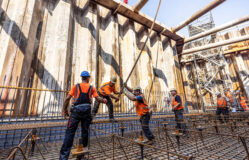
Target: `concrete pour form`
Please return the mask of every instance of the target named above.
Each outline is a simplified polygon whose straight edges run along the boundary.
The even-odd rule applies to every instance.
[[[113,15],[111,11],[99,5],[86,1],[76,1],[76,5],[72,7],[70,0],[1,0],[0,7],[0,84],[6,86],[15,86],[59,90],[69,90],[73,84],[80,82],[80,72],[87,69],[91,74],[91,82],[96,88],[102,83],[108,81],[112,75],[118,76],[118,88],[121,88],[120,82],[125,81],[133,65],[148,34],[148,28],[118,14]],[[174,87],[178,89],[180,94],[183,94],[183,89],[175,41],[167,37],[154,32],[147,43],[140,59],[128,83],[129,86],[133,87],[139,84],[143,89],[148,90],[152,87],[151,101],[164,98],[164,95],[158,96],[154,96],[154,91],[167,93],[170,88]],[[15,94],[11,92],[8,95],[8,89],[4,89],[1,97],[0,108],[3,109],[4,105],[2,102],[14,96],[15,102],[12,110],[10,110],[11,105],[7,104],[5,114],[15,114],[27,111],[31,114],[47,111],[51,104],[51,100],[59,106],[62,106],[64,95],[60,95],[55,93],[42,93],[36,96],[36,92],[32,92],[33,98],[28,107],[23,107],[27,97],[26,91],[18,91]],[[37,103],[37,107],[30,107]],[[48,107],[41,109],[44,105]],[[44,103],[39,103],[39,101],[44,101]]]

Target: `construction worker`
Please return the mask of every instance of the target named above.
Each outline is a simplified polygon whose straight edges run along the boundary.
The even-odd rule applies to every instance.
[[[91,118],[91,109],[92,97],[96,98],[97,101],[104,103],[108,102],[107,101],[106,99],[100,97],[97,92],[95,88],[89,84],[90,76],[90,75],[87,71],[83,71],[80,76],[82,77],[82,83],[73,86],[67,96],[64,102],[63,107],[63,115],[66,120],[69,117],[68,108],[69,103],[71,98],[73,97],[74,102],[71,108],[71,113],[67,126],[67,128],[63,144],[60,151],[60,160],[67,160],[69,156],[73,142],[74,136],[78,126],[79,122],[81,122],[81,127],[82,143],[85,151],[86,149],[87,151],[88,139],[88,130],[92,119]]]
[[[176,124],[176,129],[179,129],[179,131],[185,134],[186,134],[186,128],[184,122],[183,111],[184,113],[184,106],[183,108],[181,97],[177,94],[177,90],[174,88],[173,87],[170,91],[170,92],[172,96],[171,103],[173,113],[174,111]]]
[[[229,112],[229,99],[226,97],[222,97],[220,92],[216,92],[217,100],[217,109],[216,113],[220,122],[223,123],[224,123],[220,115],[222,113],[226,122],[228,122]]]
[[[236,93],[236,99],[237,99],[240,106],[239,108],[243,108],[243,111],[245,111],[249,110],[249,109],[246,103],[246,98],[243,96],[241,94],[239,90],[237,90]]]
[[[102,97],[108,100],[106,104],[108,108],[109,112],[109,116],[110,122],[118,122],[114,119],[113,112],[113,104],[111,99],[115,99],[115,102],[119,101],[119,98],[113,95],[112,93],[116,94],[120,94],[119,93],[116,88],[117,77],[113,76],[110,81],[103,84],[101,86],[98,91],[98,94]],[[95,101],[93,111],[92,109],[92,113],[93,117],[95,117],[98,111],[100,103],[98,102],[100,101]]]
[[[124,94],[132,101],[135,101],[135,105],[137,114],[140,118],[140,122],[142,127],[142,130],[144,134],[148,140],[147,144],[152,144],[153,142],[154,137],[151,131],[150,130],[149,126],[150,116],[150,111],[148,107],[148,105],[146,101],[144,96],[141,91],[142,91],[141,87],[138,86],[133,89],[129,88],[125,83],[124,85],[127,90],[124,90]],[[128,93],[131,92],[132,94]]]
[[[233,99],[233,95],[230,90],[230,88],[226,88],[225,93],[224,93],[227,98],[228,98],[231,105],[232,105],[234,100]]]

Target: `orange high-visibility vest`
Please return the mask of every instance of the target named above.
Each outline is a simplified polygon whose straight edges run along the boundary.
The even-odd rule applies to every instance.
[[[172,109],[176,104],[177,106],[177,103],[179,102],[175,101],[175,96],[173,96],[172,99],[171,103]],[[182,102],[178,107],[175,108],[175,110],[180,110],[185,108],[182,106]],[[175,95],[178,96],[180,95]]]
[[[137,114],[139,116],[145,115],[148,111],[149,113],[149,109],[147,107],[148,105],[145,99],[143,94],[140,94],[140,95],[143,99],[143,103],[142,103],[137,100],[135,103]]]
[[[241,96],[239,100],[239,96],[238,99],[239,101],[241,106],[244,110],[248,110],[248,107],[247,106],[245,97]]]
[[[110,85],[110,82],[107,82],[103,84],[102,85],[99,89],[98,91],[103,95],[110,95],[111,93],[116,91],[115,84],[112,88]]]
[[[219,101],[219,98],[217,98],[217,107],[218,107],[222,108],[227,107],[227,102],[223,96]]]

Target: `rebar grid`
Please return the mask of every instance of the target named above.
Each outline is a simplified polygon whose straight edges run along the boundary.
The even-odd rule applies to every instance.
[[[90,132],[90,143],[89,147],[90,153],[86,158],[91,159],[137,159],[141,158],[141,146],[143,146],[144,159],[190,159],[192,156],[195,159],[248,159],[249,131],[248,127],[249,123],[248,113],[232,114],[227,123],[220,123],[216,116],[192,116],[185,120],[188,134],[176,134],[175,122],[168,118],[162,119],[151,120],[150,126],[153,133],[156,137],[152,145],[142,144],[135,141],[138,137],[142,127],[138,121],[134,121],[120,122],[108,125],[100,124],[92,126]],[[41,149],[45,159],[58,159],[61,145],[61,141],[52,141],[52,137],[46,137],[41,134],[39,135],[45,142],[45,139],[51,138],[51,142],[46,143],[46,147],[48,151]],[[33,155],[26,155],[32,159],[43,159],[39,153],[37,148],[35,148]],[[0,151],[2,159],[6,158],[6,151],[2,152]],[[20,152],[16,152],[16,158],[21,157]],[[56,136],[64,136],[62,135],[53,135]],[[54,129],[55,131],[60,129]]]

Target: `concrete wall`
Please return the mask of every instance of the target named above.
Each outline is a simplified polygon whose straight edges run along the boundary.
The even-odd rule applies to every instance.
[[[148,34],[148,29],[120,15],[114,15],[107,9],[87,1],[77,0],[76,5],[72,8],[69,0],[1,0],[0,7],[0,84],[7,86],[16,86],[58,90],[69,90],[73,84],[80,82],[80,72],[87,69],[91,74],[91,84],[97,87],[102,83],[108,81],[113,74],[118,77],[118,87],[121,88],[120,82],[124,81],[127,77],[133,65]],[[175,42],[155,32],[149,40],[135,69],[127,85],[132,87],[139,85],[144,89],[148,90],[152,89],[151,103],[155,104],[157,99],[162,99],[172,86],[178,89],[183,94],[182,86],[178,83],[182,81],[178,79],[180,75],[178,59],[176,57]],[[10,109],[4,114],[17,114],[21,113],[32,114],[44,112],[44,114],[60,111],[64,95],[59,92],[32,92],[27,94],[27,92],[18,90],[16,93],[11,92],[5,88],[2,92],[0,107]],[[3,102],[10,97],[14,97],[14,106],[11,110],[11,105],[4,106]],[[156,96],[155,92],[165,92]],[[56,106],[52,110],[50,106]],[[106,108],[100,109],[106,112]],[[32,102],[27,103],[27,99]]]

